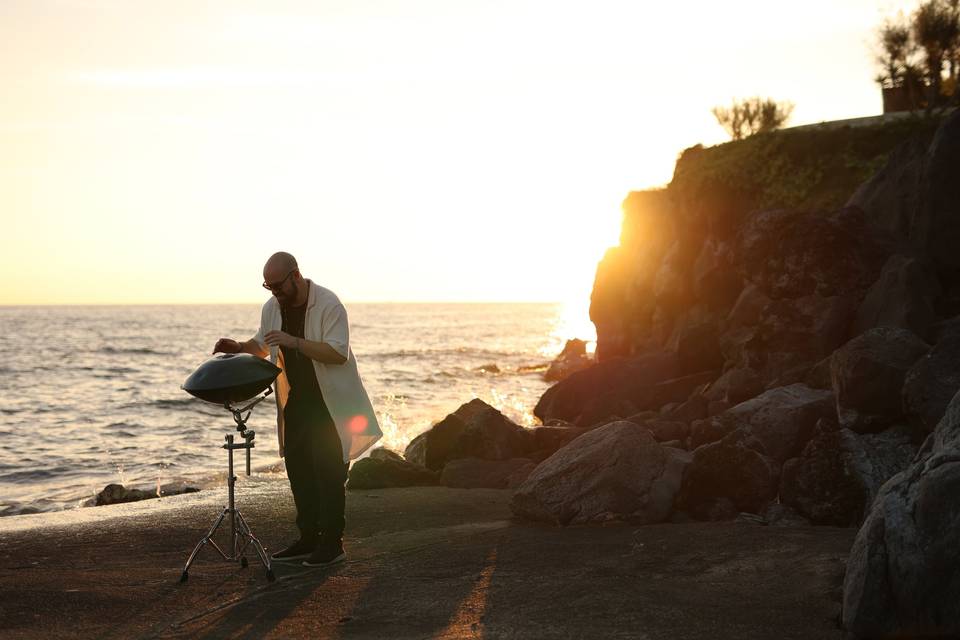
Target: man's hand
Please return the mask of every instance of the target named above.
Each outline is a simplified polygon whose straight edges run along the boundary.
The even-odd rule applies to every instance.
[[[282,331],[274,330],[267,333],[264,337],[267,344],[272,347],[275,346],[279,346],[291,348],[297,346],[298,339]]]
[[[228,338],[222,338],[217,341],[213,350],[214,354],[219,352],[226,353],[237,353],[241,351],[241,345],[235,340]]]

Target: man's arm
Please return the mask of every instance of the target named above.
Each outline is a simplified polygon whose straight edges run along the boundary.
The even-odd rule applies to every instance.
[[[269,355],[269,351],[263,347],[254,339],[241,342],[228,338],[220,338],[217,342],[212,353],[224,352],[222,353],[247,353],[258,357],[265,358]]]
[[[325,364],[340,365],[345,363],[347,359],[326,342],[311,341],[293,336],[281,331],[270,331],[265,336],[266,342],[272,346],[280,346],[297,349],[311,359]]]
[[[325,364],[340,365],[345,363],[347,358],[340,354],[331,346],[325,342],[309,341],[302,338],[297,338],[300,352],[314,360]]]

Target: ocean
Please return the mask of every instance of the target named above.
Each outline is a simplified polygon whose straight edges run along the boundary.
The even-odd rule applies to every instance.
[[[223,482],[226,472],[225,434],[236,432],[231,415],[224,409],[193,398],[179,388],[188,375],[208,357],[218,337],[250,338],[258,327],[260,306],[227,305],[0,307],[0,378],[3,388],[0,407],[0,516],[76,508],[91,505],[97,492],[110,482],[149,490],[180,481],[206,488]],[[548,385],[542,372],[568,338],[596,339],[583,306],[531,303],[389,303],[348,303],[352,349],[385,435],[379,444],[401,452],[410,440],[473,398],[481,398],[524,427],[538,424],[531,411]],[[275,405],[269,400],[257,406],[247,424],[258,433],[251,465],[261,473],[276,473],[279,461],[275,430]]]

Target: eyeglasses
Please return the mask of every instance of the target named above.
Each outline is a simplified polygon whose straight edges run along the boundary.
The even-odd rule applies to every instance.
[[[269,283],[263,282],[262,285],[265,289],[275,292],[281,290],[285,284],[287,280],[297,269],[293,269],[278,283]]]

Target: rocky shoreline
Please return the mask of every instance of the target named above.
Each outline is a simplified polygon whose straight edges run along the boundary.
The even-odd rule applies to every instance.
[[[712,150],[692,149],[680,156],[673,182],[664,190],[631,194],[626,200],[621,245],[610,250],[598,267],[590,312],[598,332],[597,361],[566,375],[543,395],[534,412],[544,426],[525,430],[477,399],[469,402],[410,443],[403,456],[385,452],[354,465],[349,482],[354,489],[420,484],[511,489],[511,511],[519,518],[563,525],[618,521],[638,524],[745,519],[772,525],[860,528],[844,574],[842,627],[856,637],[955,636],[960,634],[960,588],[953,578],[960,569],[960,509],[951,497],[960,478],[960,239],[960,113],[953,112],[933,131],[926,120],[892,151],[883,166],[834,209],[760,205],[765,198],[710,167]],[[824,194],[838,192],[829,175],[819,177]],[[854,153],[849,147],[819,153]]]

